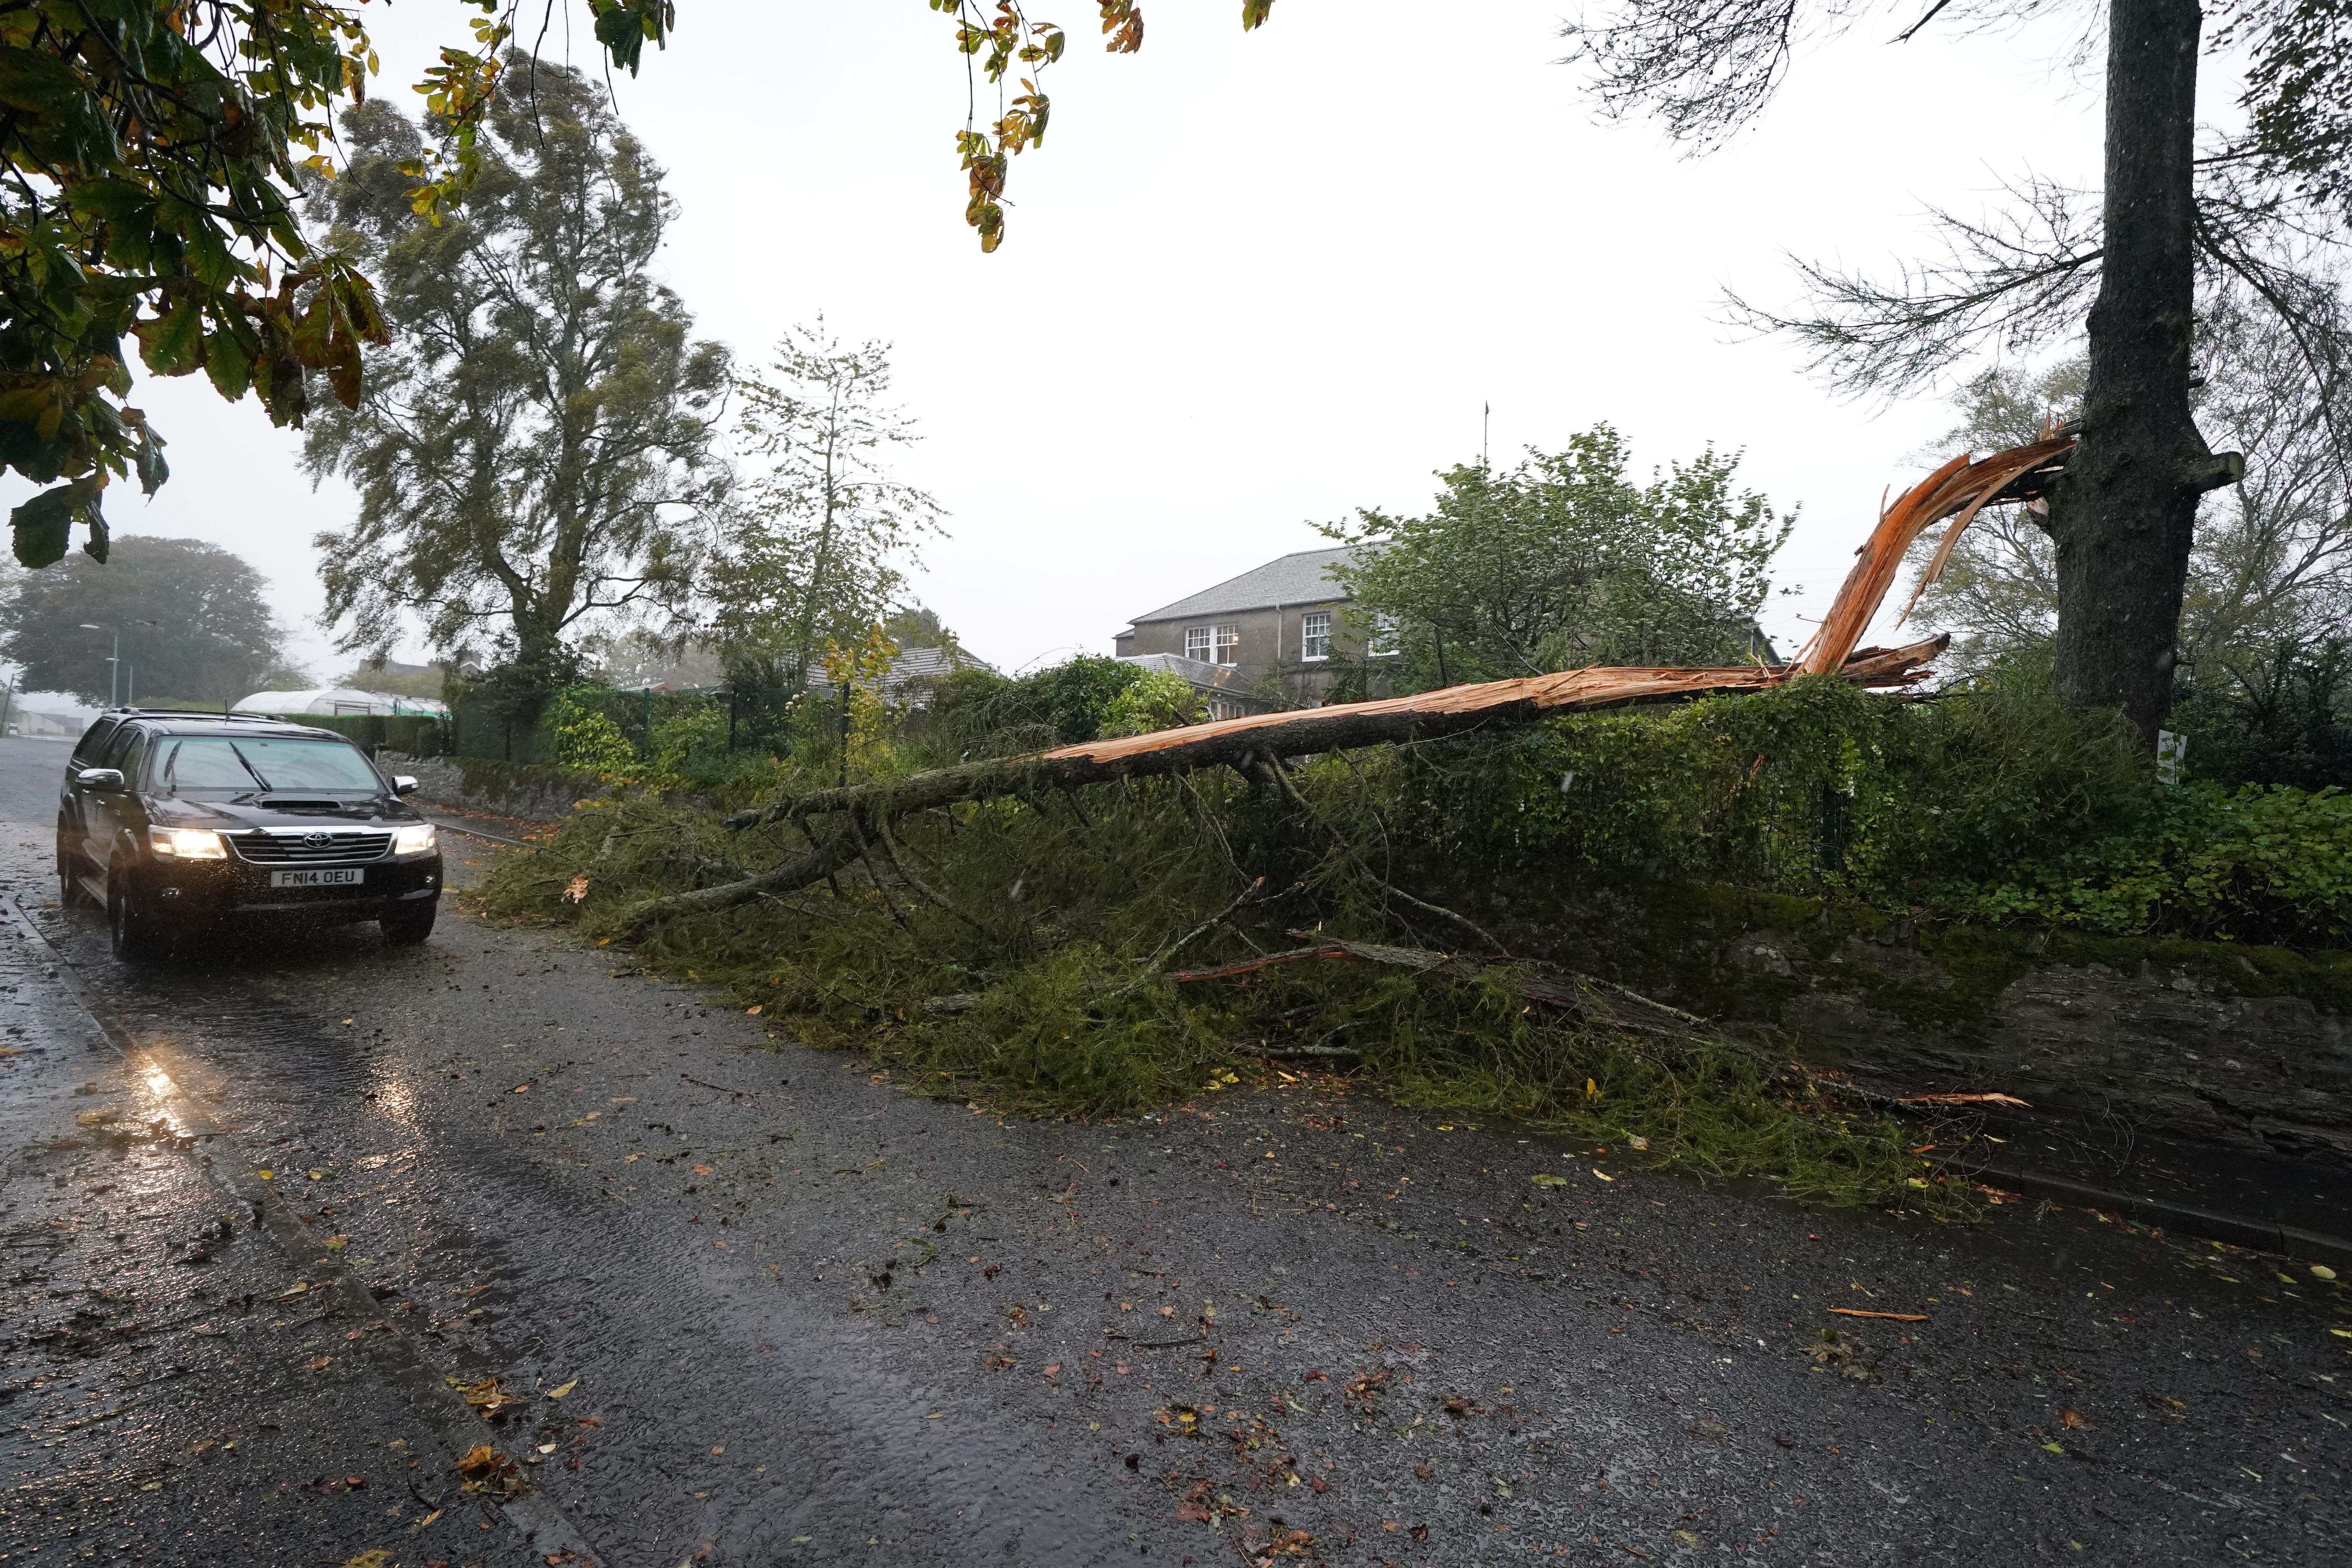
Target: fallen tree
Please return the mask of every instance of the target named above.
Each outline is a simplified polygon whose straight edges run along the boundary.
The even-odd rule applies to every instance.
[[[1922,590],[1940,573],[1960,534],[1987,505],[2038,503],[2075,450],[2074,435],[2055,433],[2042,441],[1974,459],[1963,453],[1912,487],[1884,510],[1812,640],[1791,665],[1700,668],[1602,667],[1445,689],[1407,697],[1254,715],[806,793],[729,816],[725,826],[738,830],[784,823],[800,826],[808,848],[771,868],[726,883],[644,900],[624,912],[623,927],[633,931],[665,915],[715,913],[757,899],[798,890],[877,853],[895,864],[890,826],[908,815],[955,804],[1223,767],[1277,779],[1286,758],[1379,745],[1433,741],[1565,714],[1769,689],[1801,675],[1829,675],[1874,689],[1916,685],[1949,639],[1942,637],[1897,647],[1855,649],[1885,599],[1911,542],[1929,527],[1950,519],[1950,526],[1916,586]],[[822,837],[809,824],[832,818]]]
[[[1546,716],[1763,690],[1786,682],[1793,670],[1760,665],[1711,668],[1599,668],[1446,689],[1402,698],[1257,715],[1065,747],[801,795],[730,816],[725,825],[737,830],[786,822],[803,826],[807,850],[750,878],[643,901],[624,913],[623,924],[631,931],[667,915],[716,913],[756,899],[803,889],[877,851],[892,859],[890,825],[909,814],[959,803],[1225,767],[1246,773],[1286,758],[1377,745],[1440,740],[1493,727],[1528,724]],[[1874,689],[1902,688],[1923,680],[1948,639],[1940,637],[1895,648],[1861,650],[1843,661],[1838,677]],[[836,818],[822,837],[808,826],[821,816]]]

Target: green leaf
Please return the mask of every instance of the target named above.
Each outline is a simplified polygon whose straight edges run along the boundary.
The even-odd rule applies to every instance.
[[[63,557],[69,542],[71,528],[78,515],[86,515],[93,523],[94,555],[103,562],[103,521],[98,514],[96,501],[99,486],[94,479],[83,479],[46,490],[16,507],[10,515],[16,560],[30,570],[49,566]]]
[[[203,322],[201,310],[193,300],[184,300],[162,318],[142,321],[134,329],[141,340],[144,363],[157,374],[170,376],[188,374],[203,363]]]
[[[151,192],[132,182],[112,177],[81,182],[67,192],[67,199],[73,209],[115,223],[140,217],[152,218],[157,204]]]
[[[215,388],[224,398],[233,402],[242,399],[251,384],[252,367],[250,355],[233,329],[220,326],[204,342],[205,369]]]

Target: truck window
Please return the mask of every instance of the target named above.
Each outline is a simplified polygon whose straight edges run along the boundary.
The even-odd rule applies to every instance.
[[[86,731],[72,754],[72,760],[79,765],[92,765],[120,725],[121,720],[101,717]]]

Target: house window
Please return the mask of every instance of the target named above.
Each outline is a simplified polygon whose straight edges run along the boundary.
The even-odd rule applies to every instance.
[[[1212,629],[1205,626],[1187,627],[1184,634],[1184,655],[1188,658],[1206,663],[1211,661],[1212,643]]]
[[[1395,656],[1402,652],[1401,617],[1390,613],[1375,613],[1371,619],[1371,633],[1367,652],[1375,657]]]
[[[1301,658],[1307,661],[1319,661],[1328,659],[1330,652],[1332,616],[1327,610],[1305,613],[1301,618]]]
[[[1240,643],[1240,626],[1229,624],[1213,627],[1213,648],[1212,662],[1223,666],[1231,666],[1238,663],[1238,650]]]

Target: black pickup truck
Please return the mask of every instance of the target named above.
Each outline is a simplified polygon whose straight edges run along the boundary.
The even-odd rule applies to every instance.
[[[97,905],[106,910],[115,953],[128,962],[161,956],[183,935],[278,920],[301,923],[378,921],[388,942],[422,942],[433,930],[444,873],[435,826],[402,797],[416,787],[414,779],[387,779],[362,751],[332,731],[255,715],[117,708],[101,715],[80,740],[65,772],[58,819],[57,862],[62,900],[68,907]]]

